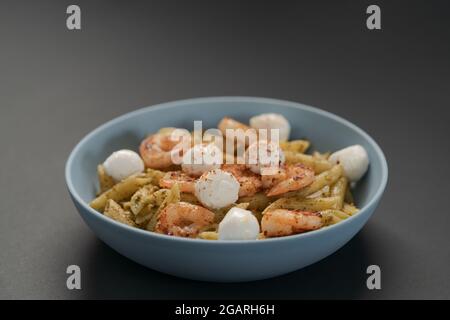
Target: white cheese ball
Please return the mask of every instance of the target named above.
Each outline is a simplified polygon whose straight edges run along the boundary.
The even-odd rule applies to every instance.
[[[220,169],[216,169],[205,173],[195,182],[195,194],[199,201],[205,206],[212,209],[219,209],[230,205],[234,203],[238,200],[238,195],[240,187],[239,183],[233,175]]]
[[[271,169],[278,170],[281,165],[285,163],[285,156],[278,143],[273,142],[269,142],[262,140],[258,140],[260,141],[255,142],[248,147],[245,154],[246,166],[253,172],[257,174],[262,174],[264,170],[268,175],[270,171],[265,169]]]
[[[218,235],[220,240],[255,240],[258,238],[260,231],[260,227],[258,221],[251,211],[245,210],[240,208],[234,207],[229,210],[223,219],[220,223],[218,229]]]
[[[287,141],[289,138],[291,128],[289,123],[287,119],[283,115],[274,113],[264,113],[266,114],[261,114],[257,116],[252,117],[249,122],[251,127],[257,129],[279,129],[279,137],[280,141]],[[267,134],[267,140],[270,136],[270,130]]]
[[[144,172],[144,163],[140,156],[135,151],[123,149],[112,153],[104,162],[103,165],[105,172],[115,180],[120,181],[134,174]]]
[[[218,147],[213,144],[203,145],[205,144],[198,144],[191,148],[183,155],[182,162],[182,170],[186,173],[192,176],[201,176],[205,172],[210,171],[215,169],[219,169],[223,161],[223,153]]]
[[[365,149],[360,145],[353,145],[337,151],[330,155],[329,161],[335,164],[339,163],[343,166],[346,177],[352,182],[356,182],[364,175],[368,168],[369,164],[369,160],[368,155]]]

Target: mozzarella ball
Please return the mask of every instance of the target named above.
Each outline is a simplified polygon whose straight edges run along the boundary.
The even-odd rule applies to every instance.
[[[218,147],[213,144],[203,145],[205,144],[198,144],[191,148],[183,155],[182,162],[182,170],[186,173],[192,176],[201,176],[205,172],[210,171],[215,169],[219,169],[223,161],[223,153]]]
[[[229,210],[223,219],[220,223],[218,229],[218,234],[219,240],[255,240],[259,237],[260,227],[258,221],[251,211],[245,210],[240,208],[234,207]]]
[[[195,182],[195,195],[202,204],[211,209],[219,209],[230,205],[234,203],[238,200],[238,195],[240,187],[239,183],[233,175],[220,169],[216,169],[205,173]]]
[[[285,163],[285,156],[278,143],[273,142],[269,142],[262,140],[258,140],[260,141],[255,142],[248,147],[245,154],[246,166],[253,172],[257,174],[262,174],[262,171],[264,171],[268,174],[270,174],[268,169],[273,169],[278,170],[281,165]]]
[[[264,113],[266,114],[261,114],[257,116],[252,117],[249,122],[251,127],[257,129],[279,129],[279,137],[280,141],[287,141],[289,138],[291,128],[289,123],[287,119],[283,115],[274,113]],[[270,136],[270,130],[267,134],[267,140]]]
[[[368,155],[365,149],[360,145],[353,145],[337,151],[330,155],[329,161],[335,164],[339,163],[343,166],[346,177],[352,182],[356,182],[364,175],[368,168],[369,164],[369,160]]]
[[[120,181],[134,174],[144,172],[144,163],[140,156],[136,152],[129,150],[124,149],[112,153],[104,162],[103,165],[106,173],[110,176],[116,181]]]

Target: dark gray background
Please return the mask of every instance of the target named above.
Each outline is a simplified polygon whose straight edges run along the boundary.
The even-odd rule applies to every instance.
[[[0,5],[0,164],[0,298],[68,298],[401,298],[450,298],[449,264],[450,216],[448,201],[449,162],[450,44],[449,6],[443,1],[376,1],[382,8],[382,31],[368,31],[365,26],[367,1],[261,2],[166,1],[152,2],[118,1],[28,1],[2,1]],[[216,95],[243,95],[279,98],[310,104],[343,116],[366,130],[380,145],[388,158],[390,178],[383,200],[376,213],[363,230],[346,246],[321,262],[294,273],[270,280],[243,284],[216,284],[188,281],[154,272],[124,258],[98,240],[79,217],[66,192],[63,170],[69,152],[84,135],[107,120],[140,107],[176,99]],[[82,31],[67,31],[65,8],[74,2],[82,8]],[[82,291],[68,291],[65,286],[66,266],[76,264],[82,268]],[[369,291],[366,287],[366,266],[379,264],[382,271],[382,291]]]

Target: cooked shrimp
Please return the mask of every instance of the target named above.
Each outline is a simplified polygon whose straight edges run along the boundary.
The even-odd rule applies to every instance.
[[[182,147],[178,151],[174,149],[181,141],[181,139],[176,139],[172,137],[172,133],[176,128],[166,128],[166,130],[153,134],[149,136],[141,142],[140,149],[140,154],[146,166],[153,169],[162,169],[167,168],[173,165],[172,156],[174,152],[182,153]]]
[[[195,178],[192,177],[180,171],[169,171],[160,179],[159,183],[160,187],[169,189],[176,183],[178,184],[181,192],[190,193],[194,194],[195,190]]]
[[[260,191],[262,187],[262,183],[260,177],[256,174],[252,172],[243,164],[224,164],[221,169],[232,174],[240,184],[239,193],[239,197],[251,196]]]
[[[287,179],[287,174],[286,170],[282,167],[279,168],[274,170],[273,167],[271,172],[267,173],[268,169],[267,171],[264,167],[262,170],[261,180],[262,182],[262,187],[265,189],[270,189],[278,184],[283,181]]]
[[[169,235],[194,238],[204,229],[214,222],[214,213],[205,208],[185,202],[171,203],[161,211],[158,221],[155,227],[155,232]]]
[[[228,117],[224,117],[218,124],[218,128],[222,133],[227,140],[224,141],[235,141],[236,151],[238,154],[240,149],[243,155],[245,151],[245,147],[249,144],[254,142],[257,138],[257,134],[255,129],[253,129],[246,125],[238,121]],[[243,134],[236,132],[236,130],[242,130]],[[233,153],[227,148],[226,153]]]
[[[310,212],[297,210],[277,209],[276,210],[270,211],[264,214],[261,221],[261,229],[265,237],[273,237],[286,236],[312,230],[320,229],[323,225],[321,213]]]
[[[226,129],[241,129],[245,131],[248,129],[250,129],[250,126],[248,126],[238,121],[228,117],[225,117],[219,122],[218,127],[218,128],[224,135],[226,131]]]
[[[297,164],[293,165],[286,165],[277,170],[278,171],[274,174],[267,175],[262,172],[261,180],[264,188],[270,188],[266,195],[270,196],[274,196],[301,189],[311,184],[315,179],[313,170],[301,164]]]

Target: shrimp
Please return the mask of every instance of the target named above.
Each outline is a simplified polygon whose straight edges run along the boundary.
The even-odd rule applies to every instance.
[[[161,211],[158,221],[155,227],[155,232],[169,235],[194,238],[202,231],[214,222],[214,213],[205,208],[185,202],[171,203]]]
[[[265,189],[269,189],[275,186],[281,182],[287,179],[287,175],[286,170],[281,167],[277,169],[273,168],[269,168],[272,170],[269,174],[268,169],[262,167],[261,174],[262,187]]]
[[[268,175],[263,172],[261,177],[263,188],[268,189],[267,196],[274,196],[301,189],[311,184],[315,179],[313,170],[307,167],[302,164],[295,164],[293,165],[286,165],[277,170],[276,174],[270,174]]]
[[[182,141],[179,139],[175,139],[172,136],[172,132],[177,129],[173,128],[166,128],[158,132],[149,136],[141,142],[139,151],[142,158],[146,166],[153,169],[162,169],[170,167],[173,163],[173,154],[177,152],[181,154],[183,149],[176,146]]]
[[[227,142],[232,140],[235,144],[235,148],[238,153],[240,149],[243,152],[245,152],[245,147],[254,142],[257,138],[257,132],[250,127],[238,121],[228,117],[224,117],[218,124],[218,129],[220,130],[227,140],[224,140]],[[227,148],[226,153],[233,153]],[[238,133],[237,130],[243,131],[243,134]]]
[[[238,121],[228,117],[224,117],[219,123],[218,125],[218,129],[224,134],[226,133],[226,129],[241,129],[244,131],[245,131],[251,128],[250,127]]]
[[[250,196],[254,195],[262,189],[262,184],[261,180],[258,175],[252,172],[243,164],[224,164],[221,169],[232,174],[240,184],[239,197]]]
[[[321,214],[316,212],[310,212],[297,210],[278,209],[271,211],[264,214],[261,221],[261,229],[265,237],[273,237],[286,236],[290,235],[318,229],[322,227],[323,223]]]
[[[189,193],[194,194],[195,190],[195,178],[192,177],[180,171],[169,171],[160,179],[159,183],[160,187],[169,189],[176,183],[178,184],[181,192]]]

